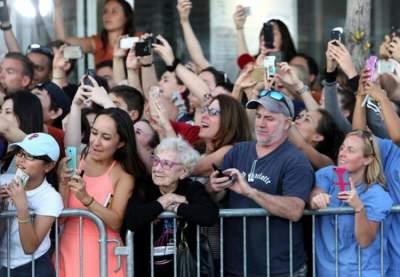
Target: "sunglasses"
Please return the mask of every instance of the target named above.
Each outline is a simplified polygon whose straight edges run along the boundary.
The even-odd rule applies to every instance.
[[[271,90],[272,91],[263,90],[259,92],[258,97],[258,98],[267,97],[268,97],[274,100],[282,102],[287,108],[289,112],[290,115],[293,116],[290,108],[283,94],[279,91]]]
[[[41,53],[51,58],[51,60],[54,56],[54,54],[52,50],[52,49],[46,46],[42,46],[38,44],[34,43],[35,44],[30,44],[27,49],[26,54],[32,53],[33,52],[37,53]]]

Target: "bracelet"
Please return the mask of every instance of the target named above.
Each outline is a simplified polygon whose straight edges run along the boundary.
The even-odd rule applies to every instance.
[[[3,31],[11,30],[12,28],[12,24],[10,24],[7,26],[0,25],[0,29]]]
[[[88,201],[90,202],[86,204],[84,203],[82,204],[86,207],[89,207],[94,201],[94,197],[92,196],[90,201]]]
[[[362,206],[361,209],[357,210],[355,210],[355,213],[360,213],[364,208],[364,206]]]
[[[172,72],[174,72],[176,68],[180,62],[181,61],[177,58],[175,58],[172,64],[173,65],[168,66],[168,64],[166,67],[167,71]]]
[[[142,68],[143,67],[150,67],[154,64],[152,63],[148,63],[150,64],[140,64]]]
[[[26,219],[21,219],[17,217],[18,223],[23,224],[25,224],[32,223],[32,219],[30,217]]]

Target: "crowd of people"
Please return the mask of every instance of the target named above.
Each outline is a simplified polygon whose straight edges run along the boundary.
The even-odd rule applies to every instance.
[[[350,207],[354,212],[338,216],[330,215],[318,216],[315,221],[315,261],[317,276],[341,276],[354,276],[360,270],[361,276],[400,276],[400,216],[390,213],[392,206],[400,204],[400,38],[393,32],[382,40],[377,59],[370,58],[363,69],[356,68],[346,47],[338,37],[326,42],[326,62],[319,66],[310,54],[298,52],[287,27],[281,20],[273,19],[261,26],[257,54],[249,53],[243,30],[247,16],[246,7],[237,6],[233,16],[237,34],[237,54],[238,76],[233,82],[206,58],[190,22],[190,14],[193,8],[191,0],[177,0],[177,11],[190,61],[180,61],[164,36],[137,32],[134,27],[134,11],[125,0],[106,0],[102,14],[104,28],[99,35],[81,38],[66,35],[63,22],[63,2],[55,0],[54,27],[56,40],[51,42],[35,42],[22,52],[9,21],[0,23],[8,49],[0,63],[0,150],[1,164],[0,187],[0,211],[16,211],[17,216],[5,227],[5,220],[0,223],[0,276],[29,276],[34,269],[36,276],[55,276],[55,256],[51,230],[64,207],[89,210],[105,223],[108,240],[114,241],[107,245],[108,276],[126,276],[126,263],[134,263],[135,276],[149,276],[153,268],[155,276],[173,276],[174,264],[188,262],[189,257],[201,259],[201,276],[219,276],[221,263],[226,277],[243,276],[245,252],[247,259],[247,277],[267,276],[267,257],[271,276],[311,276],[311,224],[302,217],[305,209]],[[60,217],[59,230],[59,276],[99,276],[99,233],[94,223],[87,219]],[[221,208],[237,209],[264,208],[271,216],[267,225],[264,217],[247,218],[244,234],[241,218],[225,218],[223,231],[217,216]],[[74,47],[86,54],[94,54],[96,66],[76,82],[69,78],[77,60],[65,54]],[[134,232],[134,262],[123,258],[120,264],[114,248],[123,243],[127,229]],[[154,61],[156,55],[165,63],[165,70],[158,79]],[[201,252],[196,250],[197,225],[201,226]],[[175,213],[179,219],[158,218],[165,211]],[[174,261],[174,253],[186,248],[190,256],[178,255],[179,261]],[[131,41],[129,47],[122,46],[122,40]],[[36,264],[32,270],[32,256]]]

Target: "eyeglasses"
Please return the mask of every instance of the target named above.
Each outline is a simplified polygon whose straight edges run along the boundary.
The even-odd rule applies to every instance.
[[[16,153],[16,157],[20,158],[24,158],[25,160],[32,161],[39,160],[46,161],[50,161],[50,160],[47,155],[43,156],[33,156],[29,154],[22,150],[20,150]]]
[[[205,106],[201,108],[201,112],[202,114],[207,113],[208,113],[209,116],[214,117],[220,115],[221,111],[217,109],[208,107],[209,106]]]
[[[180,163],[168,160],[163,160],[158,157],[159,156],[153,155],[152,154],[153,167],[155,167],[159,165],[161,165],[161,168],[168,170],[170,170],[175,166],[179,166],[183,164],[181,163]]]
[[[287,108],[291,117],[293,117],[291,110],[282,92],[273,90],[269,91],[265,90],[261,90],[263,91],[260,91],[258,97],[261,98],[266,96],[274,100],[282,102]]]
[[[46,46],[42,46],[36,43],[32,43],[34,44],[30,44],[27,49],[26,54],[32,53],[32,52],[36,53],[40,53],[45,55],[52,59],[53,59],[54,55],[52,49]]]

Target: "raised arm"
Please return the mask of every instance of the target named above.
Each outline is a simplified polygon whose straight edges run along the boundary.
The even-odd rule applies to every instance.
[[[244,31],[244,26],[246,19],[247,15],[244,7],[240,5],[236,6],[235,12],[233,17],[237,33],[237,44],[238,56],[242,55],[249,52],[246,41]]]
[[[200,44],[193,30],[189,20],[189,17],[192,6],[192,2],[188,0],[184,0],[182,1],[178,1],[177,5],[177,9],[179,14],[180,19],[180,23],[182,27],[184,37],[187,48],[193,62],[201,69],[209,67],[210,63],[205,57]]]
[[[120,39],[126,36],[120,36],[117,40],[113,50],[113,77],[116,83],[118,84],[122,81],[126,79],[125,70],[125,58],[128,50],[120,48]]]
[[[67,42],[72,45],[80,45],[84,53],[94,53],[95,49],[94,45],[94,41],[90,38],[86,38],[70,37],[66,34],[64,24],[62,8],[62,1],[60,0],[54,0],[55,9],[54,14],[54,27],[56,38]]]
[[[195,94],[198,98],[202,100],[206,99],[206,95],[210,93],[209,89],[206,83],[194,73],[181,64],[180,63],[176,66],[175,71],[176,75],[180,78],[185,85],[190,91],[191,93]],[[167,66],[172,66],[175,60],[175,57],[171,47],[167,41],[162,37],[158,35],[158,39],[163,43],[161,44],[154,44],[154,51],[159,54],[162,59],[163,59]]]
[[[376,100],[379,104],[381,108],[381,111],[385,125],[390,137],[396,144],[400,143],[400,119],[396,112],[392,102],[388,99],[386,92],[375,85],[371,82],[367,82],[365,87],[366,93]]]
[[[334,163],[331,158],[319,152],[311,145],[305,141],[303,137],[300,133],[297,128],[293,123],[289,131],[289,137],[290,141],[298,147],[307,157],[310,161],[313,166],[317,169],[325,167],[334,164]]]

